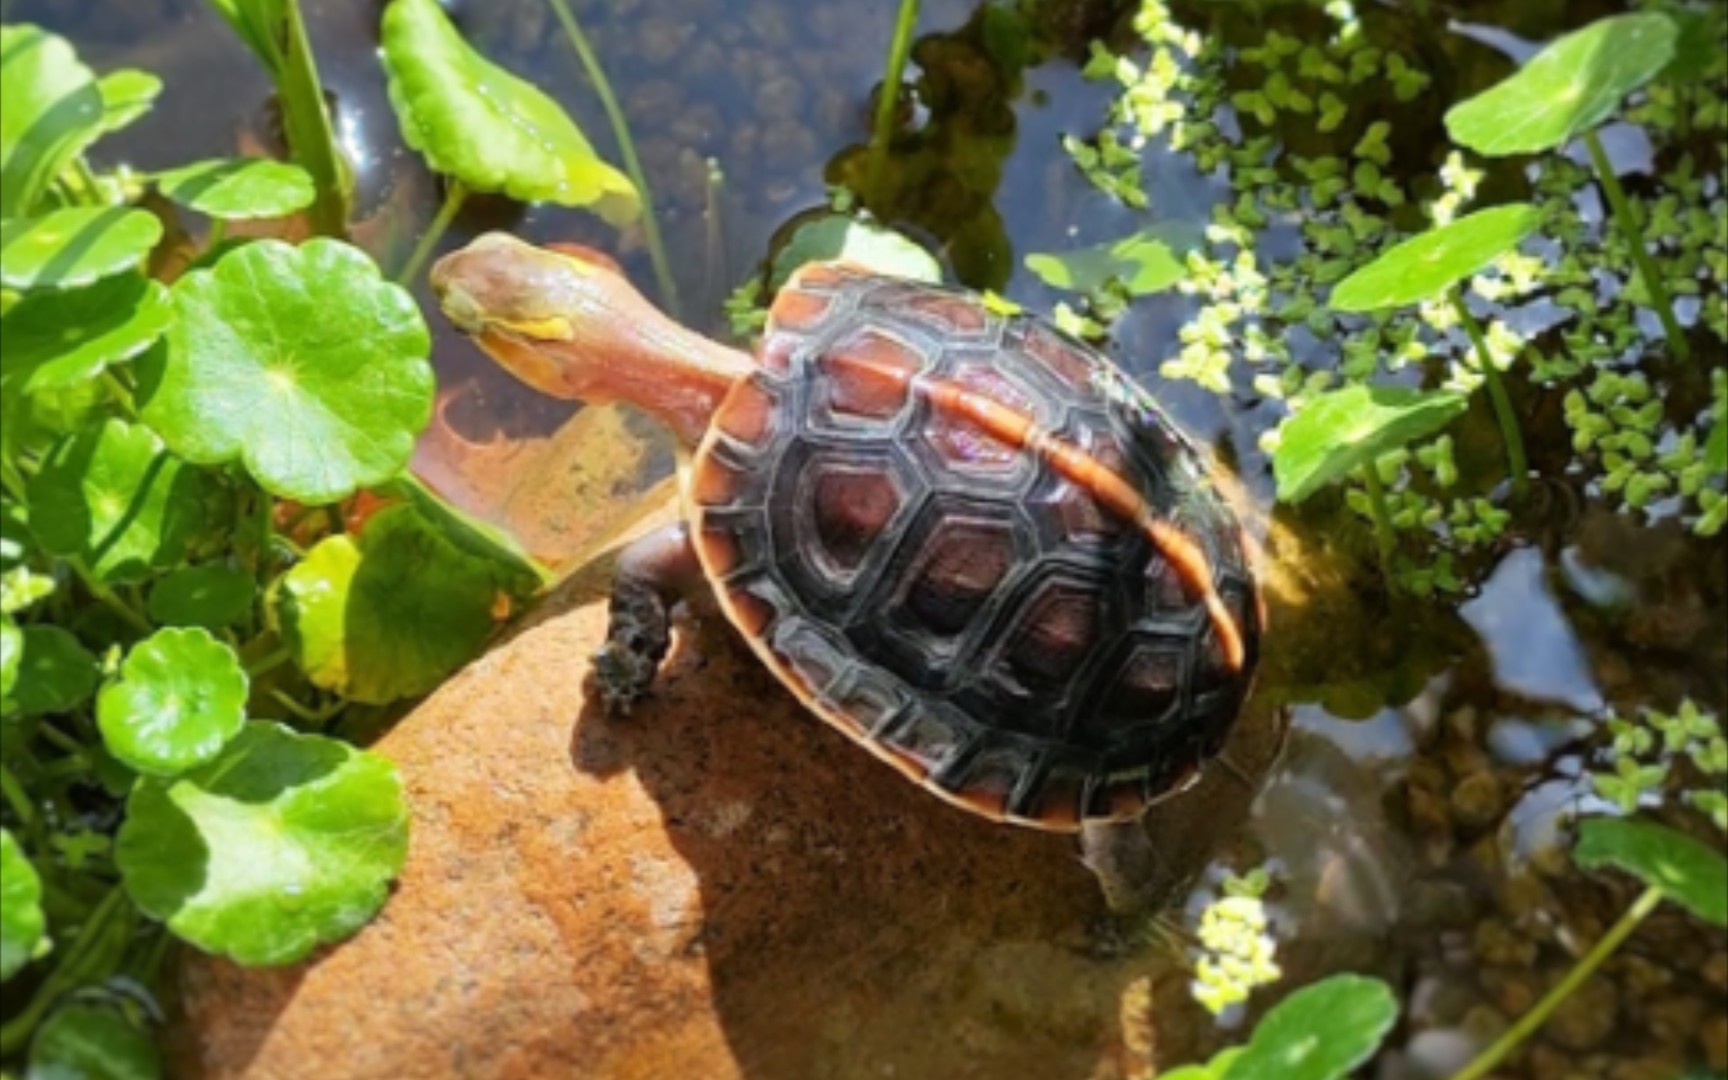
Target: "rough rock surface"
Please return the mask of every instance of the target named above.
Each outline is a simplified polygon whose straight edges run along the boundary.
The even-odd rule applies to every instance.
[[[191,1078],[614,1078],[1111,1077],[1146,1066],[1148,1017],[1126,1015],[1123,1002],[1144,1001],[1145,976],[1157,970],[1157,998],[1179,1005],[1186,979],[1156,950],[1107,961],[1091,947],[1102,899],[1068,838],[978,821],[919,790],[803,712],[713,619],[683,636],[655,695],[627,720],[608,719],[585,697],[586,664],[604,629],[604,604],[592,600],[549,611],[446,685],[378,744],[402,768],[414,816],[409,864],[385,912],[356,938],[286,971],[250,971],[190,952],[179,959],[169,1075]],[[1176,861],[1190,866],[1247,811],[1242,779],[1215,768],[1197,790],[1159,809],[1152,826]],[[1239,725],[1233,760],[1257,772],[1271,761],[1275,742],[1265,722]],[[1160,1030],[1158,1057],[1169,1062],[1194,1035]]]

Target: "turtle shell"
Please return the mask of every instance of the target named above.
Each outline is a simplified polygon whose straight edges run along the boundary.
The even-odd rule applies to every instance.
[[[724,611],[776,675],[822,718],[929,790],[990,818],[1066,832],[1088,819],[1125,820],[1188,782],[1223,743],[1245,697],[1258,650],[1260,610],[1239,527],[1189,443],[1150,399],[1102,356],[1034,317],[998,314],[975,295],[819,263],[794,275],[774,304],[756,370],[726,396],[692,461],[684,492],[692,538]]]

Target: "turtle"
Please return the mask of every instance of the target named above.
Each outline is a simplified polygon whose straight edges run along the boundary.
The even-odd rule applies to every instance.
[[[1137,905],[1157,857],[1139,820],[1150,805],[1189,786],[1219,752],[1250,691],[1264,619],[1244,531],[1203,455],[1149,394],[1098,351],[997,299],[841,262],[809,262],[779,287],[754,356],[711,341],[662,316],[601,254],[571,245],[537,246],[493,232],[440,259],[430,277],[445,316],[516,377],[548,395],[635,405],[667,427],[681,446],[681,521],[630,544],[617,559],[607,638],[594,660],[595,684],[609,712],[625,712],[648,692],[670,643],[670,611],[683,598],[708,594],[765,666],[814,715],[941,800],[998,822],[1075,834],[1114,911]]]

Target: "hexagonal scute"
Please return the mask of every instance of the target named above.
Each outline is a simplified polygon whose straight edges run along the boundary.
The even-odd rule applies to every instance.
[[[982,609],[1013,566],[1016,556],[1014,533],[1011,523],[943,515],[927,534],[893,606],[892,617],[903,626],[929,636],[939,648],[962,634]]]
[[[1142,637],[1133,643],[1123,661],[1116,666],[1115,677],[1090,716],[1083,720],[1083,727],[1090,729],[1096,724],[1100,737],[1110,728],[1153,725],[1165,720],[1180,703],[1188,663],[1187,650],[1180,642]]]
[[[1039,583],[1030,593],[1015,618],[998,662],[1018,684],[1034,691],[1053,692],[1062,687],[1079,671],[1099,642],[1103,632],[1108,601],[1101,585],[1055,576]]]
[[[914,345],[878,330],[867,329],[848,335],[815,358],[817,398],[822,412],[837,426],[877,426],[894,419],[908,403],[912,378],[924,367],[924,358]]]
[[[937,396],[930,400],[920,436],[933,452],[935,461],[942,467],[966,473],[1020,474],[1030,471],[1036,459],[1027,449],[1001,440],[966,416],[956,412]],[[1037,411],[1032,394],[1004,372],[984,363],[966,363],[957,366],[946,381],[971,394],[994,403],[1018,418],[1037,420]]]
[[[811,502],[809,512],[824,563],[838,577],[855,573],[863,563],[871,547],[903,505],[905,499],[893,470],[884,463],[878,467],[815,459],[807,468],[806,484]]]
[[[990,327],[990,317],[976,297],[915,282],[898,282],[873,292],[862,307],[885,312],[897,318],[908,318],[954,336],[973,336],[982,334]]]
[[[1090,349],[1068,338],[1041,321],[1026,323],[1023,335],[1023,347],[1026,353],[1059,382],[1073,390],[1081,392],[1084,400],[1098,397],[1093,384],[1093,371],[1098,362]]]

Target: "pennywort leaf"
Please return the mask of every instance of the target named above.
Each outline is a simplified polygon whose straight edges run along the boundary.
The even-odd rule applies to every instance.
[[[1395,449],[1440,430],[1467,408],[1467,396],[1451,391],[1427,391],[1357,384],[1316,396],[1282,426],[1280,443],[1273,460],[1279,501],[1299,503],[1317,491]]]
[[[149,111],[162,89],[162,81],[152,73],[136,69],[118,69],[103,76],[97,81],[103,105],[102,133],[112,133],[130,125]]]
[[[1329,303],[1335,311],[1364,312],[1412,304],[1438,294],[1455,283],[1474,274],[1515,247],[1541,224],[1541,211],[1534,205],[1519,203],[1479,211],[1405,240],[1348,276],[1334,288]]]
[[[38,624],[22,628],[22,652],[13,699],[18,710],[26,716],[65,712],[77,707],[89,698],[97,681],[96,660],[71,633],[57,626]]]
[[[1593,818],[1581,824],[1573,858],[1582,866],[1589,868],[1611,865],[1628,872],[1704,920],[1719,926],[1728,926],[1728,862],[1721,853],[1667,826],[1629,818]]]
[[[274,494],[312,505],[332,502],[392,476],[405,465],[416,437],[431,417],[433,387],[429,336],[416,304],[405,290],[381,280],[376,266],[361,251],[337,240],[315,239],[297,247],[269,239],[226,253],[213,269],[189,272],[172,289],[177,318],[164,349],[153,350],[138,361],[141,416],[182,457],[205,465],[241,460],[252,477]]]
[[[546,201],[590,208],[614,225],[628,224],[640,215],[640,197],[631,181],[600,158],[573,120],[548,95],[482,57],[461,36],[435,0],[392,0],[382,18],[382,57],[388,78],[389,96],[409,146],[424,155],[431,167],[475,191],[503,193],[521,201]]]
[[[230,220],[281,217],[311,205],[317,195],[311,175],[298,165],[261,158],[239,158],[200,161],[155,175],[154,182],[166,198],[208,217]]]
[[[380,756],[325,737],[297,734],[279,724],[249,722],[213,762],[174,779],[142,777],[128,799],[128,815],[118,834],[115,856],[127,890],[137,904],[192,944],[249,965],[291,963],[321,944],[338,940],[362,927],[380,907],[406,856],[408,815],[397,770]]]
[[[1187,275],[1186,267],[1167,241],[1151,230],[1145,230],[1112,242],[1060,253],[1035,253],[1025,256],[1025,266],[1045,282],[1054,287],[1078,292],[1091,292],[1113,279],[1120,281],[1131,296],[1147,295],[1169,287]]]
[[[107,748],[120,762],[141,773],[169,777],[211,760],[244,726],[248,679],[232,649],[199,627],[162,629],[131,647],[121,665],[118,679],[103,687],[96,701],[97,722]]]
[[[1224,1080],[1339,1080],[1372,1055],[1398,1016],[1398,1005],[1388,986],[1381,980],[1343,973],[1305,987],[1288,996],[1261,1019],[1244,1051],[1224,1070]]]
[[[30,24],[0,26],[0,53],[6,62],[0,68],[0,98],[6,105],[0,112],[0,218],[18,218],[33,213],[49,182],[103,132],[104,100],[94,76],[65,39]]]
[[[0,980],[9,979],[46,946],[45,932],[46,922],[41,906],[41,882],[33,866],[21,847],[9,831],[0,828]]]
[[[56,210],[38,217],[0,220],[0,284],[17,289],[66,288],[84,285],[139,265],[163,235],[160,220],[145,211],[119,207],[80,207]]]
[[[157,1045],[149,1033],[130,1021],[118,1007],[96,1001],[75,1001],[59,1006],[38,1028],[31,1042],[27,1080],[157,1080],[163,1074]]]
[[[166,330],[173,316],[167,288],[135,272],[111,276],[84,287],[31,291],[0,317],[0,378],[10,391],[29,393],[64,390],[98,375],[109,365],[128,360],[152,345]]]
[[[253,576],[243,570],[219,564],[178,568],[156,583],[149,594],[146,610],[152,621],[167,626],[202,627],[215,630],[240,622],[250,608],[257,591]]]
[[[797,226],[784,246],[773,258],[769,278],[770,289],[778,289],[798,267],[813,261],[843,260],[889,275],[934,283],[941,282],[942,275],[940,265],[925,249],[900,233],[880,225],[837,213],[828,213],[808,220]]]

